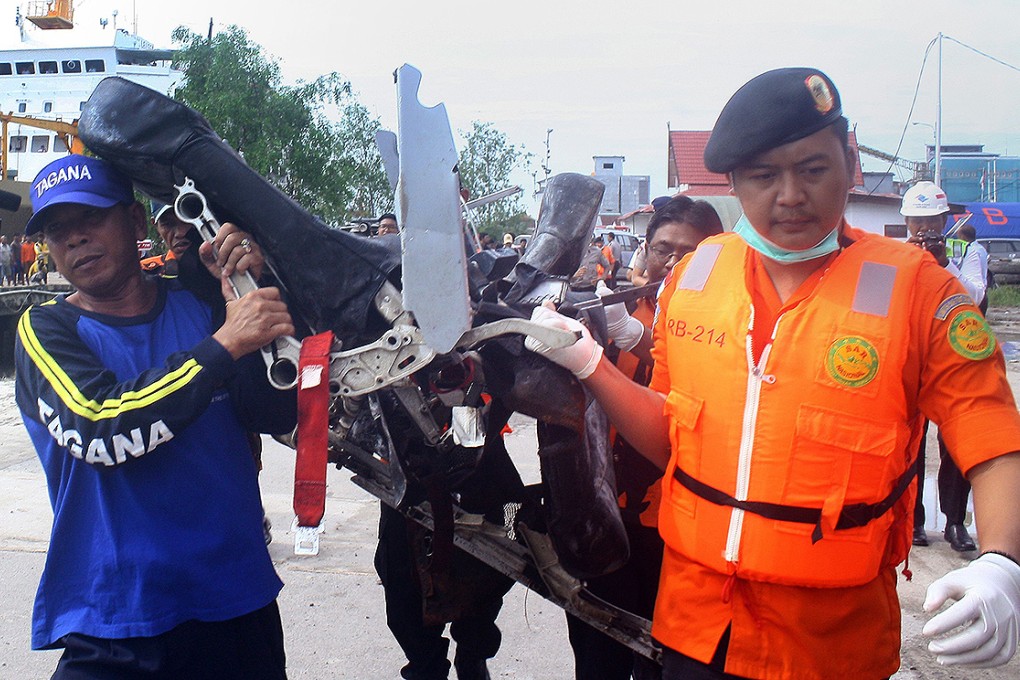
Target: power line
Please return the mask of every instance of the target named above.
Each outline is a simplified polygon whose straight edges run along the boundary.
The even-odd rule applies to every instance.
[[[969,45],[952,37],[947,35],[943,35],[944,39],[950,40],[978,54],[1010,69],[1020,72],[1020,67],[1015,66],[997,58]]]
[[[937,36],[927,45],[918,76],[912,101],[905,124],[895,151],[892,155],[897,159],[910,123],[919,92],[920,85],[926,63],[931,50],[938,40]],[[961,46],[974,52],[979,55],[1020,73],[1020,67],[1011,64],[950,36],[943,34],[943,38],[954,42]],[[890,163],[885,173],[890,173],[895,165],[895,160]]]
[[[885,174],[890,174],[895,164],[895,159],[899,158],[899,153],[911,120],[918,96],[921,82],[928,57],[932,48],[937,43],[938,39],[937,37],[931,40],[926,48],[915,86],[912,101],[896,148],[893,154],[894,160],[890,162]],[[877,184],[868,194],[868,197],[875,193],[879,185]]]

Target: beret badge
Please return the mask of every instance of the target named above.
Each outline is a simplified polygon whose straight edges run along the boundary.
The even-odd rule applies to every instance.
[[[820,114],[824,115],[833,109],[835,102],[834,97],[827,83],[823,77],[817,74],[813,74],[805,79],[805,84],[811,94],[816,108]]]

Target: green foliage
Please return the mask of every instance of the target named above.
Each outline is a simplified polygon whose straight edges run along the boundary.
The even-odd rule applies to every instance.
[[[468,189],[471,198],[478,198],[511,186],[511,176],[515,170],[527,167],[532,154],[525,152],[523,145],[517,146],[509,142],[506,135],[487,122],[473,121],[470,132],[460,131],[465,141],[459,155],[459,169],[462,186]],[[521,194],[480,207],[475,214],[479,232],[490,234],[499,244],[504,233],[518,234],[525,231],[524,226],[530,218],[525,214],[521,200]]]
[[[988,293],[989,301],[989,307],[1020,307],[1020,286],[1008,285],[1002,285],[989,289]]]
[[[202,113],[219,134],[244,157],[247,163],[297,202],[327,222],[342,223],[357,215],[374,215],[391,209],[393,199],[373,137],[380,124],[357,100],[348,81],[336,72],[321,76],[310,83],[283,85],[278,63],[264,54],[241,27],[231,26],[210,40],[181,26],[173,32],[173,41],[181,46],[175,58],[187,77],[175,97]],[[338,122],[329,115],[340,113]]]

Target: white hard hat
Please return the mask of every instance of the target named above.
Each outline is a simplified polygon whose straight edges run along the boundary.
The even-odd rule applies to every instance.
[[[917,217],[932,216],[950,212],[949,204],[945,192],[932,181],[921,181],[909,189],[903,196],[900,212],[903,216],[913,216]]]

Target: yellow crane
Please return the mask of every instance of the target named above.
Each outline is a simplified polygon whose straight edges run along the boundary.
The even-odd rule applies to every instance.
[[[8,178],[8,166],[9,144],[8,128],[9,124],[18,124],[55,132],[63,138],[67,149],[72,153],[84,153],[84,146],[77,134],[77,120],[70,122],[15,115],[10,113],[0,113],[0,126],[2,126],[0,154],[0,178]]]

